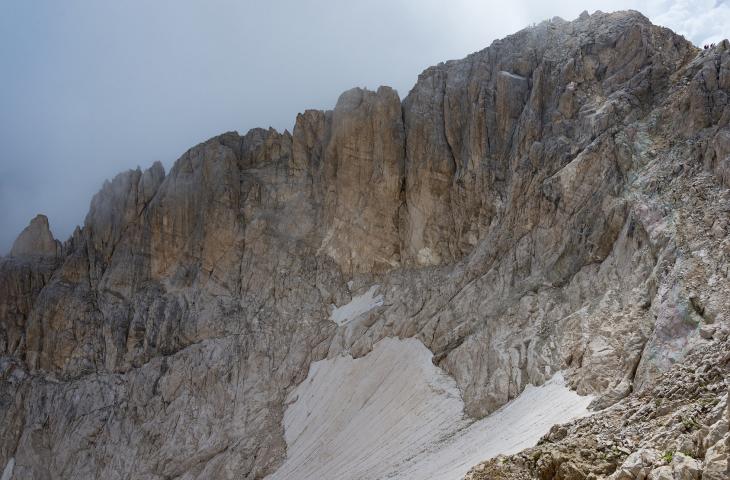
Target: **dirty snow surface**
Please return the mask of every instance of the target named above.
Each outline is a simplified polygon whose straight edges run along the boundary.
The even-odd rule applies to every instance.
[[[14,457],[11,457],[6,466],[0,479],[1,480],[10,480],[12,476],[14,468],[15,462]]]
[[[484,419],[472,423],[463,416],[463,403],[454,380],[431,362],[431,353],[419,340],[386,338],[377,343],[370,354],[354,360],[349,355],[312,363],[307,379],[292,392],[284,418],[287,459],[268,480],[344,479],[461,479],[471,466],[496,455],[514,453],[532,445],[556,423],[563,423],[585,414],[592,398],[577,395],[566,387],[562,375],[557,374],[541,387],[528,386],[519,397]]]
[[[344,325],[376,307],[383,305],[383,295],[374,295],[379,286],[374,284],[368,291],[360,295],[352,297],[350,302],[333,310],[330,318],[339,325]]]

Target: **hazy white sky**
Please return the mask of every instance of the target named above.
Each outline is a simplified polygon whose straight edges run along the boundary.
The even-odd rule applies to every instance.
[[[148,166],[158,159],[168,168],[188,147],[229,129],[243,132],[257,126],[291,130],[296,114],[307,108],[332,108],[340,92],[355,86],[372,88],[390,84],[404,97],[424,68],[444,60],[462,57],[528,25],[557,15],[572,20],[583,11],[637,9],[659,24],[666,25],[700,45],[728,37],[725,26],[730,24],[730,8],[724,0],[563,1],[505,0],[280,0],[255,1],[236,0],[127,0],[123,2],[108,0],[0,0],[0,253],[7,253],[15,237],[36,213],[48,214],[54,234],[63,241],[85,217],[91,197],[104,181],[124,169]]]

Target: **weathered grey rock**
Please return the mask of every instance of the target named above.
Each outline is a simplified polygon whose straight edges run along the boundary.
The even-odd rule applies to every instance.
[[[363,357],[382,337],[417,337],[433,352],[435,362],[456,380],[469,416],[483,417],[513,399],[529,384],[541,384],[561,369],[577,392],[595,394],[612,426],[590,425],[607,431],[624,421],[638,426],[625,456],[641,447],[662,450],[695,426],[700,394],[720,396],[717,372],[697,358],[697,350],[726,348],[720,339],[700,329],[709,324],[724,332],[730,318],[727,238],[719,233],[730,207],[726,176],[728,68],[725,47],[703,53],[669,30],[654,26],[637,12],[597,13],[568,22],[557,18],[498,41],[483,51],[427,69],[402,103],[393,89],[345,91],[332,111],[307,111],[297,117],[293,133],[262,129],[219,135],[185,152],[166,175],[160,164],[119,174],[94,197],[83,227],[51,255],[50,232],[39,221],[18,249],[36,253],[0,259],[0,465],[11,464],[12,478],[261,478],[277,469],[286,455],[282,421],[287,395],[306,378],[311,362],[343,354]],[[549,479],[611,474],[622,461],[618,453],[592,454],[602,443],[595,439],[514,467]],[[382,298],[372,309],[341,325],[331,320],[331,310],[374,288]],[[666,387],[663,377],[685,363],[704,366]],[[655,398],[677,403],[655,406]]]
[[[704,470],[706,466],[699,460],[706,455],[695,448],[695,442],[699,443],[710,427],[726,416],[725,391],[730,374],[730,344],[704,342],[699,344],[682,360],[661,375],[653,384],[640,394],[635,392],[608,408],[588,417],[554,428],[535,446],[515,455],[489,460],[472,469],[468,477],[472,480],[481,480],[489,478],[563,478],[561,472],[578,472],[570,478],[638,478],[647,473],[645,467],[650,469],[647,478],[678,478],[700,467]],[[685,473],[675,472],[673,465],[692,466]],[[648,450],[652,464],[646,467],[641,460]],[[698,388],[690,378],[700,379],[704,388]],[[678,448],[687,450],[688,456]]]
[[[701,479],[703,480],[718,480],[728,478],[728,473],[730,473],[730,458],[727,442],[730,435],[726,435],[725,438],[720,440],[707,450],[704,458],[704,462]]]
[[[678,480],[695,480],[699,479],[702,473],[702,467],[701,462],[681,452],[675,452],[671,464],[673,471],[674,478]]]
[[[673,480],[675,479],[672,468],[673,467],[665,465],[665,466],[658,467],[654,469],[650,472],[648,476],[648,480]]]
[[[609,477],[615,480],[642,480],[646,478],[649,472],[653,470],[653,466],[659,462],[660,457],[660,453],[653,449],[641,449],[630,454],[616,472]]]
[[[705,339],[712,339],[713,336],[717,328],[715,325],[702,325],[700,328],[699,332],[701,337]]]
[[[46,216],[39,214],[31,220],[29,225],[23,230],[15,241],[9,254],[16,257],[31,256],[57,256],[60,252],[60,243],[55,239],[50,231],[48,220]]]

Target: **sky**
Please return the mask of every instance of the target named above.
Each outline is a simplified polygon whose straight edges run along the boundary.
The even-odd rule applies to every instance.
[[[292,129],[297,114],[309,108],[332,109],[340,93],[355,86],[373,89],[390,84],[404,98],[422,70],[445,60],[461,58],[527,26],[557,16],[571,21],[583,11],[635,9],[700,45],[730,37],[730,6],[726,0],[547,1],[541,0],[385,0],[354,1],[334,0],[124,0],[0,0],[0,255],[8,252],[15,237],[38,212],[48,215],[54,236],[64,241],[84,219],[92,196],[105,180],[126,169],[149,166],[159,159],[167,169],[190,147],[221,132],[271,126],[279,130]]]

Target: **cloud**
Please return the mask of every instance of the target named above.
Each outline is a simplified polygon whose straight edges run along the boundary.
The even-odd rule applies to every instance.
[[[730,7],[725,1],[709,0],[655,0],[647,2],[647,10],[652,21],[658,24],[664,25],[683,35],[697,45],[703,45],[707,43],[716,43],[728,37],[727,29],[730,24]]]
[[[11,0],[4,3],[0,23],[0,63],[3,67],[3,81],[0,87],[0,253],[8,251],[14,239],[36,213],[47,213],[56,236],[65,240],[76,225],[82,223],[91,198],[105,180],[120,171],[160,160],[168,168],[188,147],[228,129],[243,132],[257,126],[291,129],[297,113],[307,108],[332,108],[340,92],[354,86],[375,88],[382,84],[394,86],[403,98],[423,69],[438,62],[462,57],[528,25],[557,15],[572,20],[583,10],[639,9],[655,22],[670,27],[700,45],[725,38],[724,27],[730,24],[730,11],[726,2],[638,0],[544,2],[536,0],[373,0],[366,2],[343,2],[335,0],[299,0],[260,2],[208,0],[98,2],[90,0],[44,1]]]

